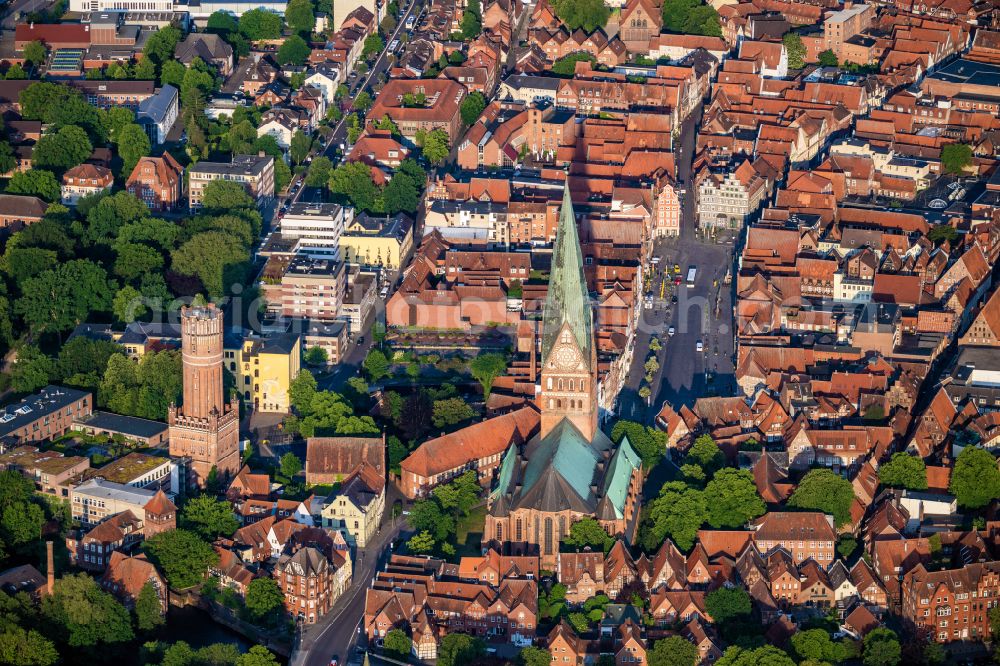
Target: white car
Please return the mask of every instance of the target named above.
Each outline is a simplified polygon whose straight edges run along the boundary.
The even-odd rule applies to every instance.
[[[703,344],[701,340],[698,340],[696,344],[696,351],[699,352],[703,352],[704,348]]]
[[[668,336],[672,336],[671,337],[675,334],[675,328],[674,326],[670,326],[668,329]]]

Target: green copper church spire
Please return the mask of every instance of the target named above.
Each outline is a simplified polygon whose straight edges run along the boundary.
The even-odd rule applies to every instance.
[[[583,259],[568,182],[564,186],[564,194],[552,257],[547,298],[544,307],[542,337],[542,362],[546,363],[550,352],[564,324],[568,326],[586,363],[590,366],[593,346],[593,316],[583,268]]]

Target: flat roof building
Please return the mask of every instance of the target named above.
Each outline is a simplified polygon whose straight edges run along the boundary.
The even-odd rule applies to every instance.
[[[224,180],[240,183],[260,206],[274,197],[274,158],[262,153],[258,155],[235,155],[230,163],[212,162],[203,161],[189,167],[189,209],[196,210],[201,208],[205,188],[211,181]]]
[[[71,388],[49,385],[36,394],[26,397],[18,403],[7,406],[0,411],[0,438],[10,438],[19,443],[43,442],[66,433],[75,419],[90,415],[92,411],[92,396],[90,392]]]

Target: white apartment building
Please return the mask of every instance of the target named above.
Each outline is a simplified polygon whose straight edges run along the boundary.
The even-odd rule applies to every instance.
[[[280,231],[283,237],[300,239],[300,252],[311,258],[340,260],[340,243],[345,227],[354,220],[354,209],[334,204],[310,203],[296,203],[290,207],[280,223]]]

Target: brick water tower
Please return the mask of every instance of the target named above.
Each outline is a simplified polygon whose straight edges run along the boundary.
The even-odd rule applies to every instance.
[[[227,402],[223,385],[223,312],[213,304],[202,306],[182,307],[181,314],[183,376],[183,402],[181,406],[171,405],[168,413],[170,452],[171,456],[187,456],[192,460],[191,471],[194,481],[199,487],[204,486],[211,469],[215,467],[220,477],[232,477],[239,469],[239,413],[237,397]]]

